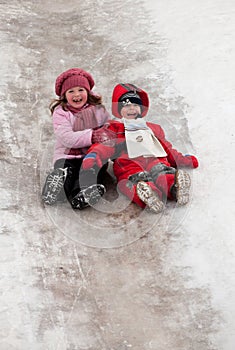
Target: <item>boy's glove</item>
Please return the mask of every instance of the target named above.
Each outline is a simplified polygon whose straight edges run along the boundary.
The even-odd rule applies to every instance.
[[[196,157],[192,155],[188,155],[188,154],[184,156],[184,163],[183,165],[190,168],[197,168],[199,165],[198,161]]]
[[[93,165],[98,165],[98,167],[102,168],[102,161],[99,156],[99,155],[93,152],[88,154],[84,157],[82,164],[82,168],[85,170],[87,170],[93,167],[95,166]]]
[[[101,127],[97,129],[93,130],[92,137],[91,141],[92,141],[93,145],[95,143],[106,143],[112,140],[115,140],[117,137],[116,133],[108,129],[108,125],[106,124]]]
[[[84,158],[82,164],[82,168],[85,170],[92,168],[95,165],[97,165],[100,169],[114,153],[114,148],[107,146],[101,145],[103,144],[98,144],[97,146],[95,145],[92,150],[92,152],[87,154]]]

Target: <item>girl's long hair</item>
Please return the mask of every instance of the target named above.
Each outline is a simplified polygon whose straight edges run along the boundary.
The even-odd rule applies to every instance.
[[[49,108],[51,112],[52,115],[54,111],[57,106],[61,105],[62,107],[65,111],[68,110],[66,106],[67,106],[67,100],[64,94],[61,98],[52,100],[52,101],[49,106]],[[98,95],[94,95],[92,92],[91,94],[88,90],[88,96],[87,103],[91,105],[101,105],[99,106],[104,108],[106,107],[102,104],[102,97]]]

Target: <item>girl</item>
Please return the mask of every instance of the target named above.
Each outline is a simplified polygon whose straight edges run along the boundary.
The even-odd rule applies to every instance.
[[[81,68],[72,68],[60,74],[57,78],[55,84],[55,89],[56,95],[60,97],[54,100],[50,106],[53,121],[53,125],[56,141],[53,161],[54,165],[54,171],[48,175],[42,193],[42,198],[45,204],[52,205],[64,197],[64,193],[74,209],[82,209],[92,204],[95,204],[104,193],[105,188],[101,181],[103,175],[106,169],[103,167],[96,178],[94,171],[86,172],[85,177],[80,170],[84,157],[92,143],[103,142],[108,132],[104,125],[110,117],[103,104],[100,96],[96,95],[91,91],[95,84],[92,75]]]
[[[188,173],[179,167],[198,168],[198,162],[195,156],[184,155],[172,147],[171,143],[165,139],[165,135],[163,130],[160,125],[153,123],[145,122],[144,118],[148,111],[149,105],[149,101],[147,93],[143,90],[131,84],[119,84],[113,89],[112,104],[112,111],[114,116],[121,119],[121,123],[117,121],[110,121],[110,130],[116,133],[116,141],[92,146],[84,160],[83,165],[83,169],[90,169],[95,165],[102,166],[102,162],[110,157],[113,159],[113,170],[118,182],[118,186],[120,191],[141,207],[147,207],[157,214],[164,209],[164,201],[166,198],[177,201],[178,205],[185,205],[189,199],[189,193],[191,181]]]

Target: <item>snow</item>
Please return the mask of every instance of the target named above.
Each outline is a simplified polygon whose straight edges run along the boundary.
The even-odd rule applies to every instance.
[[[169,42],[167,61],[171,68],[174,85],[177,90],[185,99],[190,106],[187,116],[191,139],[200,162],[200,169],[194,173],[194,196],[190,212],[185,219],[184,225],[187,229],[189,244],[188,248],[182,259],[182,264],[193,266],[193,272],[195,279],[195,285],[209,285],[211,290],[214,304],[221,312],[225,323],[217,337],[219,349],[233,350],[235,342],[234,324],[235,304],[234,292],[235,284],[235,215],[235,189],[233,185],[235,166],[234,159],[235,143],[234,135],[235,125],[235,79],[233,73],[235,69],[235,7],[233,1],[175,1],[167,0],[153,4],[150,0],[146,2],[154,13],[157,32],[167,38]]]
[[[0,347],[4,350],[80,349],[115,350],[133,349],[138,350],[218,350],[233,350],[235,342],[234,322],[235,310],[235,289],[234,188],[235,79],[233,74],[235,66],[235,6],[232,0],[179,0],[145,0],[141,2],[100,0],[95,3],[58,0],[55,4],[45,0],[40,3],[29,1],[0,4],[1,32],[0,151],[0,158],[2,173],[0,207],[1,215],[0,238],[1,243],[0,294]],[[40,200],[40,193],[46,174],[50,170],[54,140],[48,106],[53,95],[55,77],[64,70],[76,66],[89,70],[95,77],[97,90],[102,93],[106,106],[110,110],[111,93],[116,82],[127,81],[142,86],[150,95],[149,120],[160,123],[174,146],[183,152],[195,154],[199,158],[200,168],[190,171],[193,184],[190,203],[186,207],[178,208],[171,203],[161,215],[155,216],[130,204],[128,200],[120,196],[111,204],[104,199],[98,206],[81,213],[72,211],[68,204],[61,204],[55,207],[44,207]]]

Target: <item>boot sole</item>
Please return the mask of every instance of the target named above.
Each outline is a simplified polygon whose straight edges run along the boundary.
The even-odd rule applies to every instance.
[[[91,185],[86,189],[82,191],[84,193],[84,197],[87,203],[91,206],[91,205],[95,205],[101,198],[104,194],[105,192],[105,187],[102,185]]]
[[[178,205],[181,206],[182,206],[188,203],[189,201],[190,190],[191,184],[191,180],[189,174],[183,170],[177,170],[176,173],[176,181],[175,185],[176,189],[176,200]]]
[[[137,184],[136,189],[138,197],[143,201],[150,210],[156,213],[159,213],[163,211],[165,206],[158,196],[147,183],[143,181],[139,181]]]
[[[52,205],[56,202],[64,185],[64,181],[66,177],[66,169],[57,169],[54,171],[47,177],[44,189],[43,190],[42,198],[45,204]]]
[[[73,199],[71,203],[73,209],[77,209],[81,210],[86,208],[87,207],[95,205],[99,201],[106,191],[104,186],[102,185],[92,185],[87,188],[83,190],[80,191]]]

